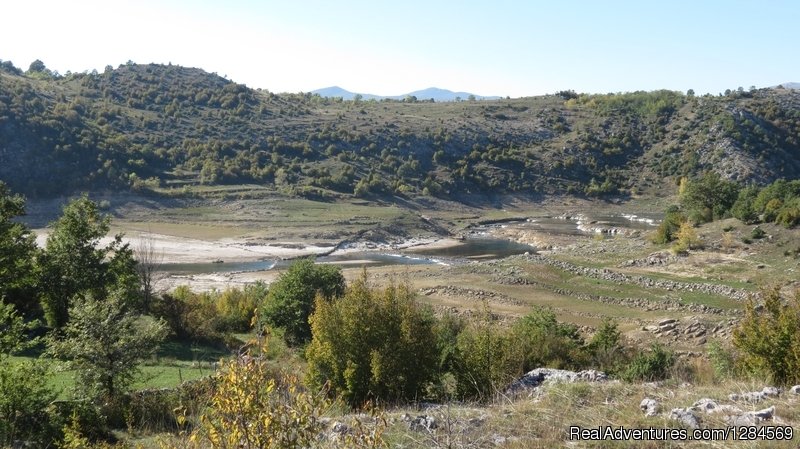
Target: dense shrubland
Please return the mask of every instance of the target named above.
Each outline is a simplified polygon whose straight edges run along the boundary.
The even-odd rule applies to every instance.
[[[670,91],[640,92],[594,95],[569,92],[535,98],[445,103],[402,101],[344,101],[307,94],[277,94],[247,87],[201,70],[177,66],[126,64],[100,72],[55,74],[41,64],[25,73],[4,62],[0,74],[0,178],[29,195],[50,196],[68,190],[103,188],[180,196],[213,184],[259,184],[287,194],[326,199],[352,195],[361,197],[430,195],[447,197],[470,193],[569,193],[593,196],[626,195],[641,191],[658,192],[663,185],[653,180],[695,177],[707,169],[767,184],[780,176],[791,177],[800,167],[797,151],[800,146],[800,98],[793,90],[767,89],[702,97]]]

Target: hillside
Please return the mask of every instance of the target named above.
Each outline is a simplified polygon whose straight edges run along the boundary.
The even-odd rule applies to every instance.
[[[83,189],[139,190],[178,195],[204,185],[231,184],[258,184],[283,193],[329,199],[340,196],[431,195],[457,199],[490,193],[609,195],[673,193],[676,179],[712,170],[737,181],[763,183],[779,178],[796,178],[800,172],[800,92],[789,89],[765,89],[719,97],[696,97],[668,91],[605,95],[578,95],[572,92],[531,98],[441,103],[414,101],[343,101],[310,94],[280,94],[255,90],[201,70],[171,65],[138,65],[133,63],[99,73],[55,76],[46,69],[24,74],[4,64],[0,73],[0,179],[29,196],[50,196]]]

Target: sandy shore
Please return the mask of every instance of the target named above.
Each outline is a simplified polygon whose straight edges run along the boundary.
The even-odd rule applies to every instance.
[[[287,259],[329,253],[333,248],[333,244],[327,246],[308,244],[304,242],[273,242],[266,244],[256,244],[235,239],[203,240],[159,234],[134,232],[125,234],[122,241],[129,244],[135,251],[144,240],[151,242],[162,263],[208,263],[220,260],[227,262],[246,262],[273,259]],[[36,229],[37,244],[44,248],[49,230],[45,229]],[[105,237],[99,242],[102,247],[113,242],[113,237]]]
[[[357,242],[349,242],[339,245],[335,252],[330,252],[337,246],[336,242],[312,244],[305,242],[282,242],[256,243],[233,239],[206,240],[152,233],[127,232],[123,238],[123,242],[129,244],[135,251],[144,241],[152,245],[161,264],[205,264],[216,261],[223,261],[227,263],[282,259],[291,259],[311,255],[344,254],[360,252],[375,252],[394,251],[412,248],[441,248],[460,245],[460,241],[453,239],[413,238],[393,243]],[[240,288],[249,283],[260,281],[269,283],[279,275],[277,271],[268,270],[221,273],[175,274],[166,274],[157,282],[157,288],[161,291],[168,291],[182,285],[187,285],[194,290],[200,291],[219,290],[235,287]],[[37,245],[44,247],[49,233],[49,229],[35,229]],[[342,265],[369,264],[375,262],[366,259],[335,262]],[[98,243],[103,246],[113,243],[113,237],[105,237]]]

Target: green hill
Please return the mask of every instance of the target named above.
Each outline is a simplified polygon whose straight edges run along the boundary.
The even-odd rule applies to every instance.
[[[607,195],[652,194],[674,190],[676,179],[712,170],[741,182],[766,183],[778,178],[797,178],[800,171],[800,91],[785,89],[738,90],[724,96],[695,97],[669,91],[600,95],[580,95],[570,92],[531,98],[440,103],[399,101],[342,101],[309,94],[277,94],[247,87],[198,69],[176,66],[128,64],[99,73],[56,75],[45,69],[24,73],[5,63],[0,65],[0,179],[29,196],[48,196],[86,189],[141,190],[176,195],[200,185],[257,184],[285,193],[320,198],[340,196],[431,195],[458,199],[471,194],[498,193]]]

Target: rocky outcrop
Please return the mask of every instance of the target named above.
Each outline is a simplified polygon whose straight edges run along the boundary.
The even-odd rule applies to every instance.
[[[760,402],[770,397],[779,397],[782,391],[777,387],[767,386],[760,391],[729,394],[729,400],[734,401],[756,403]]]
[[[510,394],[518,394],[526,392],[530,394],[537,392],[540,388],[546,384],[561,382],[572,383],[580,381],[587,382],[603,382],[608,380],[607,375],[603,372],[595,370],[573,371],[548,368],[537,368],[527,373],[507,387],[506,392]]]

